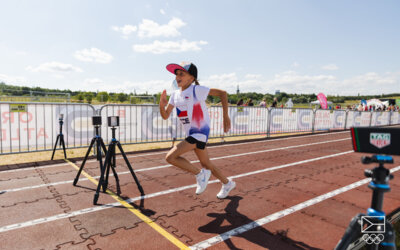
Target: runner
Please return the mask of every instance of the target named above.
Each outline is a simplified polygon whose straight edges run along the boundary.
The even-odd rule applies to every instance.
[[[197,68],[194,64],[187,62],[182,62],[180,65],[176,64],[170,64],[166,66],[167,70],[176,75],[176,79],[179,89],[172,93],[168,103],[167,98],[166,90],[163,91],[160,100],[160,111],[162,118],[167,120],[175,106],[177,115],[185,129],[186,139],[175,146],[167,153],[166,161],[171,164],[196,175],[197,185],[196,194],[201,194],[206,188],[209,179],[212,174],[222,182],[222,187],[220,191],[217,195],[218,198],[223,199],[227,197],[229,193],[236,185],[234,181],[228,180],[214,164],[210,160],[206,146],[210,129],[210,120],[205,101],[208,95],[216,96],[220,97],[223,109],[223,116],[224,132],[228,132],[230,128],[230,120],[228,114],[228,104],[226,91],[200,86],[197,80]],[[204,168],[200,170],[180,155],[193,150]]]

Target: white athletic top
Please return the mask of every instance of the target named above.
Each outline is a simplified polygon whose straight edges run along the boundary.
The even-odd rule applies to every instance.
[[[207,97],[210,90],[208,87],[193,84],[183,91],[182,92],[180,88],[172,93],[168,103],[176,107],[177,115],[185,129],[186,137],[191,136],[196,139],[203,142],[207,142],[209,134],[210,128],[210,120],[205,101]]]

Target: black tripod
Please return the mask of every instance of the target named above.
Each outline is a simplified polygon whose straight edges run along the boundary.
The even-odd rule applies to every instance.
[[[116,157],[115,152],[117,145],[119,149],[131,173],[131,174],[135,181],[142,196],[145,196],[143,189],[138,180],[125,154],[119,141],[115,137],[115,132],[116,128],[112,126],[112,139],[109,145],[105,160],[104,166],[101,169],[101,174],[100,178],[94,198],[93,204],[97,204],[101,187],[103,188],[103,192],[107,192],[106,191],[108,184],[108,179],[110,170],[110,166],[112,168],[116,180],[117,190],[117,194],[120,195],[120,189],[119,180],[116,172],[114,169],[116,166]]]
[[[371,157],[362,157],[362,164],[379,163],[379,166],[371,170],[367,169],[364,173],[366,177],[373,177],[368,187],[372,189],[373,193],[371,207],[367,210],[367,214],[358,214],[352,219],[342,238],[339,242],[335,249],[341,250],[347,249],[349,245],[353,242],[363,233],[361,239],[367,243],[368,249],[378,249],[379,245],[381,249],[387,249],[394,250],[396,249],[395,242],[395,236],[393,227],[390,222],[385,219],[385,214],[382,210],[383,201],[384,197],[384,193],[390,191],[389,182],[393,177],[388,169],[384,168],[384,163],[393,163],[393,158],[390,156],[374,155]]]
[[[60,114],[59,122],[60,128],[60,132],[57,136],[53,151],[51,159],[52,161],[56,150],[58,141],[60,142],[60,148],[62,145],[65,159],[67,159],[65,146],[64,137],[62,133],[63,118],[63,114]]]
[[[102,150],[104,151],[104,155],[106,155],[107,151],[106,147],[100,135],[99,137],[99,129],[101,125],[95,125],[95,132],[96,134],[91,141],[91,142],[86,154],[81,166],[73,183],[74,186],[76,186],[77,182],[85,164],[89,154],[94,144],[95,146],[94,148],[97,153],[97,160],[99,161],[100,165],[100,169],[104,168],[103,167],[102,160]],[[114,168],[113,169],[114,174],[116,177],[116,174]]]

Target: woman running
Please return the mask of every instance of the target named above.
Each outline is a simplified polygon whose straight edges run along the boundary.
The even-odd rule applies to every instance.
[[[210,119],[205,101],[208,95],[220,97],[223,109],[223,116],[224,132],[228,132],[230,128],[230,120],[228,114],[228,100],[226,91],[200,86],[197,80],[197,68],[193,63],[183,62],[180,65],[176,64],[170,64],[166,66],[167,70],[176,75],[176,79],[179,89],[172,93],[168,103],[167,98],[166,90],[163,91],[160,100],[160,111],[162,118],[167,120],[175,106],[177,115],[185,129],[186,137],[182,142],[172,148],[168,153],[166,157],[167,162],[186,171],[196,175],[197,185],[196,194],[201,194],[206,188],[209,179],[212,174],[222,182],[222,187],[220,191],[216,196],[221,199],[226,198],[231,190],[235,188],[236,184],[233,180],[228,180],[214,164],[210,160],[206,146],[210,129]],[[194,150],[203,168],[201,170],[193,165],[186,159],[181,156],[185,153]]]

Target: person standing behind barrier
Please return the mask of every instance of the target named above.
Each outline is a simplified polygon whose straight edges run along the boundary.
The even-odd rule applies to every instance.
[[[276,96],[273,100],[273,102],[271,106],[272,108],[276,108],[277,106],[277,100]]]
[[[249,98],[245,105],[246,106],[254,106],[254,102],[253,104],[251,97],[250,100]]]
[[[226,198],[231,190],[235,188],[236,184],[234,181],[227,179],[215,165],[210,160],[206,146],[210,129],[210,119],[205,101],[208,95],[216,96],[220,97],[223,109],[223,118],[224,132],[228,132],[231,126],[228,111],[228,100],[226,91],[200,86],[197,80],[197,68],[193,63],[183,62],[180,65],[176,64],[170,64],[166,66],[167,70],[176,75],[176,81],[180,88],[171,94],[169,102],[167,100],[166,90],[163,91],[160,100],[160,112],[163,119],[168,119],[174,107],[176,108],[177,115],[185,129],[186,139],[175,146],[166,154],[166,161],[169,163],[195,175],[197,183],[196,194],[201,194],[206,188],[209,179],[212,174],[221,181],[222,187],[220,191],[216,196],[221,199]],[[180,155],[193,150],[198,158],[203,168],[200,170]]]
[[[243,104],[243,99],[241,99],[237,102],[237,106],[242,106]]]
[[[260,102],[259,106],[262,107],[266,107],[266,100],[264,99]]]

